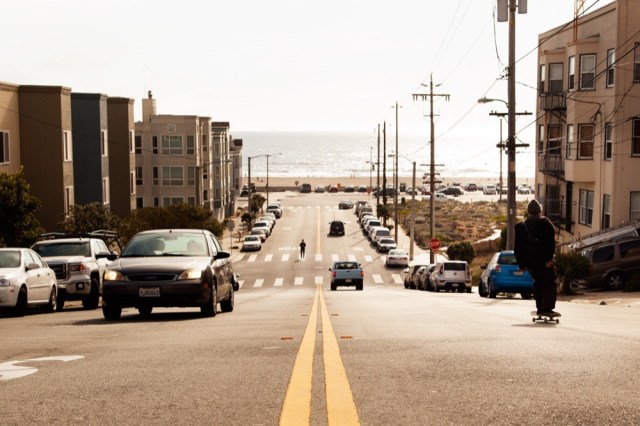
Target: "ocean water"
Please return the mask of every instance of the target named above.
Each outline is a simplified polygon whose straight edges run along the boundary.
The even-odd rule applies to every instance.
[[[269,177],[338,177],[349,176],[368,177],[371,169],[371,165],[378,162],[378,141],[377,132],[372,134],[336,132],[273,132],[239,131],[233,133],[233,138],[243,139],[243,174],[247,174],[247,158],[268,154]],[[435,157],[436,169],[441,177],[498,177],[500,170],[500,153],[495,142],[482,144],[475,140],[436,143]],[[398,142],[398,176],[403,177],[412,177],[412,161],[416,161],[416,176],[420,177],[429,171],[430,155],[430,146],[428,136],[412,135],[400,135]],[[531,152],[517,153],[516,162],[516,173],[518,177],[534,177],[534,158]],[[267,157],[251,159],[251,176],[267,176]],[[387,173],[393,173],[394,158],[388,156],[395,152],[395,134],[387,135],[386,145],[387,163]],[[381,134],[380,139],[380,170],[384,157],[384,142]],[[502,162],[503,174],[506,180],[507,168],[507,156],[503,154]],[[373,169],[373,177],[377,173]]]

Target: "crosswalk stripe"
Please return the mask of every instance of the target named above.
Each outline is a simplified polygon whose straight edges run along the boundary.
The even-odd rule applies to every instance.
[[[369,255],[365,255],[364,257],[365,261],[366,262],[370,263],[373,262],[373,257]]]
[[[355,262],[356,260],[356,256],[352,254],[348,255],[348,260],[352,262]]]
[[[303,277],[295,277],[294,284],[295,285],[302,285],[303,283],[303,279],[304,281]]]
[[[257,258],[257,255],[254,254],[249,257],[248,262],[255,262]]]
[[[318,261],[322,261],[322,259],[323,257],[321,253],[317,253],[315,256],[315,260]]]
[[[277,286],[282,286],[284,281],[284,279],[282,278],[277,278],[274,283],[274,286],[279,287]]]
[[[332,254],[331,257],[333,262],[339,261],[339,255],[337,254]]]
[[[269,262],[272,261],[273,257],[273,255],[271,254],[267,254],[265,257],[265,262]]]
[[[242,260],[243,260],[243,259],[245,255],[243,252],[242,254],[241,254],[237,256],[233,259],[233,262],[238,262]]]
[[[289,256],[291,255],[287,254],[283,254],[281,259],[283,262],[287,262],[289,260]]]
[[[240,287],[241,289],[244,283],[244,280],[238,280],[239,289]]]
[[[253,286],[255,288],[262,287],[263,283],[264,283],[264,279],[256,279]]]
[[[321,276],[315,276],[315,284],[323,284],[323,277]]]
[[[383,283],[383,279],[382,279],[381,275],[377,274],[373,274],[372,277],[374,281],[376,284],[380,284]]]
[[[404,282],[400,274],[392,274],[392,277],[395,284],[403,284]]]

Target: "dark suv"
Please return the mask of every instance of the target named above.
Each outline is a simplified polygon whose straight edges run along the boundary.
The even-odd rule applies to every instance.
[[[619,290],[623,288],[628,275],[633,272],[640,271],[640,237],[634,237],[625,239],[603,243],[597,245],[586,249],[582,251],[582,255],[586,257],[590,262],[592,267],[591,275],[587,282],[587,286],[592,287],[601,287],[612,290]]]
[[[345,231],[344,224],[342,221],[335,220],[331,222],[330,221],[330,226],[329,235],[339,235],[343,236],[345,235]]]
[[[452,187],[447,187],[438,191],[440,193],[442,193],[446,195],[455,196],[460,196],[464,194],[463,190],[459,187],[455,186],[450,186]]]

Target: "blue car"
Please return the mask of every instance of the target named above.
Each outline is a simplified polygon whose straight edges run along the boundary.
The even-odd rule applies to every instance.
[[[521,271],[516,261],[515,256],[513,251],[502,251],[495,254],[487,265],[482,266],[483,271],[480,278],[479,289],[479,296],[485,297],[495,298],[498,293],[520,293],[523,299],[531,299],[533,296],[533,279],[527,271]]]

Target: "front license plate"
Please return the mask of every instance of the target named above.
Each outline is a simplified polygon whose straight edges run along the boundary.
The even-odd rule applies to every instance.
[[[152,288],[139,288],[139,296],[142,297],[160,297],[160,288],[158,287],[154,287]]]

